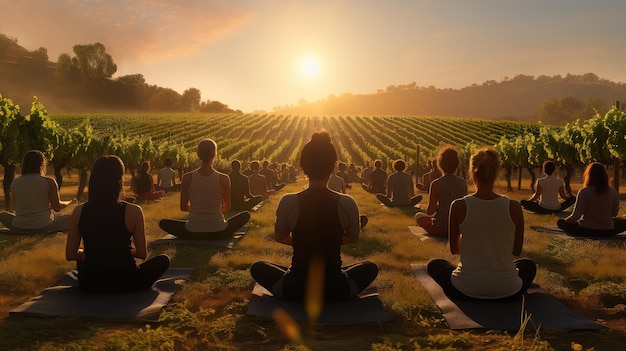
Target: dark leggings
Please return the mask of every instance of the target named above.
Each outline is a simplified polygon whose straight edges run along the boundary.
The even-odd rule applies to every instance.
[[[103,279],[99,276],[95,277],[85,277],[80,275],[85,273],[85,260],[76,261],[79,274],[79,279],[81,290],[92,293],[121,293],[137,291],[148,289],[162,276],[169,267],[170,263],[170,259],[167,255],[161,254],[145,261],[141,264],[137,266],[137,270],[130,276],[126,277],[113,277],[109,279]],[[115,278],[119,278],[119,281],[115,281]]]
[[[250,219],[250,212],[244,211],[228,219],[226,228],[222,231],[210,232],[192,232],[187,230],[185,226],[186,221],[182,220],[178,220],[164,219],[160,220],[159,225],[160,228],[170,234],[174,235],[180,239],[189,240],[206,240],[223,239],[232,237],[234,233],[246,224]]]
[[[571,236],[580,237],[605,237],[614,236],[622,232],[626,231],[626,220],[620,219],[614,221],[614,229],[606,230],[601,230],[585,228],[578,225],[578,223],[569,223],[562,219],[557,220],[557,226],[561,229],[567,234]]]
[[[282,295],[282,291],[275,291],[274,287],[285,275],[288,271],[289,267],[279,265],[265,261],[256,261],[250,268],[250,273],[255,281],[278,297],[290,299]],[[351,291],[348,298],[353,298],[368,287],[374,280],[378,273],[378,267],[372,261],[365,261],[345,266],[344,265],[341,269],[348,280],[356,285],[358,291]],[[328,289],[333,287],[324,287]]]
[[[570,197],[561,202],[561,206],[559,209],[553,210],[546,209],[540,206],[538,202],[526,200],[521,200],[520,203],[523,208],[529,211],[541,214],[546,214],[559,213],[564,211],[575,203],[577,197]]]
[[[482,300],[468,296],[459,291],[451,282],[451,274],[458,267],[443,259],[433,259],[428,263],[427,268],[429,274],[442,288],[448,297],[475,300]],[[518,292],[513,295],[508,297],[490,300],[491,301],[517,299],[523,295],[531,284],[535,277],[536,273],[536,266],[534,262],[527,258],[522,258],[514,260],[515,265],[518,270],[518,274],[522,281],[522,286]]]
[[[410,203],[405,205],[397,205],[392,202],[392,200],[385,195],[381,193],[377,193],[376,198],[387,207],[396,207],[413,206],[417,205],[422,199],[422,195],[417,195],[410,198]]]

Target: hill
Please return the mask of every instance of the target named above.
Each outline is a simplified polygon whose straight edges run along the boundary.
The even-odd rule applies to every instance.
[[[591,117],[596,110],[603,115],[615,101],[626,100],[626,84],[613,82],[590,73],[579,75],[549,76],[536,77],[520,74],[499,82],[492,80],[459,89],[443,89],[432,86],[422,87],[415,83],[389,86],[372,94],[357,94],[347,93],[339,96],[331,95],[324,99],[313,102],[302,100],[299,104],[274,107],[273,113],[303,115],[383,115],[450,116],[466,118],[524,120],[560,124],[577,118],[584,119]],[[187,98],[170,89],[147,84],[141,74],[128,75],[114,79],[105,79],[85,86],[78,82],[62,81],[56,73],[56,63],[48,60],[46,48],[40,48],[31,52],[17,44],[17,40],[0,34],[0,94],[9,97],[16,103],[24,107],[30,106],[34,95],[45,103],[48,109],[57,113],[110,112],[121,111],[173,111],[234,112],[228,106],[217,101],[200,102],[200,91],[192,87]],[[544,105],[549,102],[554,103],[548,108]],[[561,114],[559,118],[553,118],[553,114]]]
[[[511,79],[507,78],[501,82],[487,81],[480,85],[475,84],[461,89],[440,89],[433,87],[420,87],[414,82],[406,85],[390,86],[373,94],[346,94],[339,96],[333,96],[314,102],[303,102],[298,105],[277,107],[274,112],[296,114],[394,115],[443,116],[470,118],[497,119],[497,118],[512,119],[537,120],[539,112],[544,102],[565,97],[574,97],[577,101],[588,102],[599,108],[602,115],[616,101],[626,99],[626,84],[612,82],[606,79],[602,79],[591,72],[583,75],[551,76],[542,76],[536,77],[519,74]]]

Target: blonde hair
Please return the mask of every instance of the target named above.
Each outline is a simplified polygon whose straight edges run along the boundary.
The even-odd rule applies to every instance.
[[[472,180],[476,183],[479,181],[486,184],[494,184],[497,178],[501,163],[498,153],[492,149],[487,148],[476,151],[471,157],[469,166],[470,168]]]

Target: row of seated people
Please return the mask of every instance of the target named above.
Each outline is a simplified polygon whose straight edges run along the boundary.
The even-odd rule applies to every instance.
[[[321,259],[320,267],[324,267],[324,298],[329,301],[352,298],[375,280],[378,270],[375,263],[367,261],[345,266],[341,262],[340,245],[357,242],[362,225],[357,204],[351,196],[330,190],[327,185],[337,161],[336,151],[327,133],[315,133],[302,150],[300,164],[308,178],[308,188],[298,193],[285,195],[280,201],[276,213],[275,240],[293,247],[291,268],[264,261],[254,263],[250,270],[254,279],[278,297],[293,300],[302,300],[311,266]],[[447,293],[482,299],[507,299],[519,296],[531,283],[537,267],[528,259],[513,259],[521,254],[524,232],[523,212],[520,203],[493,192],[500,165],[498,154],[493,150],[484,148],[471,157],[470,170],[477,191],[453,201],[449,208],[449,240],[451,253],[461,254],[458,266],[438,258],[429,263],[429,272]],[[123,162],[117,156],[103,156],[96,161],[89,182],[89,200],[75,208],[70,218],[65,258],[77,261],[81,286],[88,291],[119,292],[146,288],[162,274],[169,264],[169,258],[164,255],[154,257],[137,266],[132,257],[147,258],[142,207],[121,200],[124,170]],[[176,235],[204,238],[231,234],[250,220],[249,212],[242,212],[226,220],[222,213],[231,209],[228,176],[213,169],[217,146],[211,139],[200,141],[197,153],[202,163],[199,168],[182,176],[181,210],[190,212],[188,221],[162,220],[159,224],[161,228]],[[58,199],[58,189],[43,174],[45,159],[40,152],[39,166],[28,184],[37,184]],[[585,188],[591,188],[592,193],[598,193],[598,183],[594,183],[593,169],[598,168],[591,164],[585,174]],[[46,201],[48,216],[53,220],[49,205]],[[102,277],[113,279],[118,284],[112,284]],[[599,169],[606,175],[606,170],[601,164]],[[4,212],[0,217],[5,224]]]

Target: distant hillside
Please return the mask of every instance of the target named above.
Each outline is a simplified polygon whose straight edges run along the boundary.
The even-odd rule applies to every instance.
[[[433,87],[421,87],[414,83],[391,86],[371,94],[345,94],[338,96],[332,95],[323,100],[275,107],[273,113],[304,115],[316,114],[339,115],[390,115],[449,116],[465,118],[501,119],[535,121],[552,119],[555,125],[578,118],[590,118],[595,110],[603,114],[616,101],[626,101],[626,84],[613,82],[599,77],[592,73],[578,75],[533,77],[521,74],[499,82],[493,80],[459,89],[444,89]],[[10,98],[27,113],[34,95],[51,111],[62,113],[129,111],[180,111],[235,112],[226,105],[218,101],[200,101],[200,90],[193,88],[181,94],[170,89],[147,84],[141,73],[86,83],[62,81],[56,74],[56,63],[49,61],[46,48],[29,51],[17,44],[17,40],[0,34],[0,94]],[[558,118],[552,118],[551,114],[558,114]]]
[[[613,82],[597,77],[593,72],[582,75],[552,76],[540,76],[536,78],[520,74],[511,79],[506,79],[500,82],[488,81],[480,85],[475,84],[461,89],[438,89],[434,87],[420,87],[415,83],[405,85],[391,86],[372,94],[346,94],[339,96],[332,96],[316,102],[305,102],[298,105],[283,106],[275,108],[276,113],[297,114],[395,115],[450,116],[467,118],[536,120],[539,108],[546,100],[572,96],[582,100],[599,99],[603,101],[607,109],[618,100],[626,100],[626,84]]]

